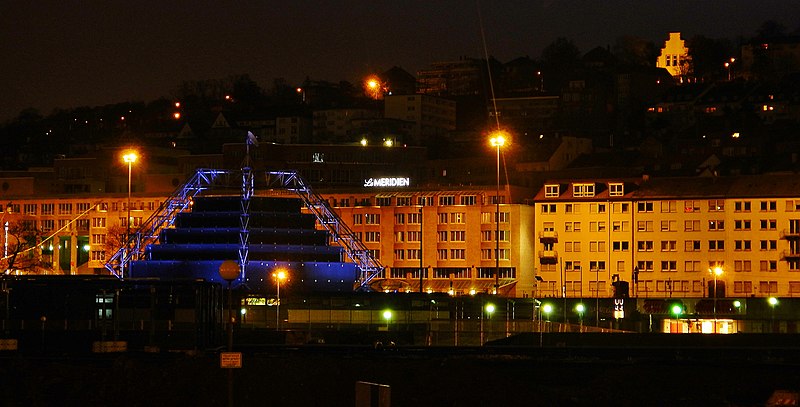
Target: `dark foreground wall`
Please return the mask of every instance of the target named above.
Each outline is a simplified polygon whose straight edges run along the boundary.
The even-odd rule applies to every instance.
[[[540,353],[523,355],[476,349],[400,349],[379,351],[369,348],[310,347],[306,348],[274,348],[245,353],[242,368],[234,371],[234,405],[307,406],[354,406],[354,383],[359,380],[391,385],[392,406],[497,406],[504,405],[537,406],[742,406],[763,405],[775,389],[796,389],[800,384],[800,368],[779,360],[691,360],[670,351],[653,351],[648,357],[615,359],[569,356],[544,350]],[[217,355],[153,354],[126,354],[121,356],[24,358],[0,357],[0,405],[9,406],[185,406],[224,406],[227,401],[227,372],[219,369]]]

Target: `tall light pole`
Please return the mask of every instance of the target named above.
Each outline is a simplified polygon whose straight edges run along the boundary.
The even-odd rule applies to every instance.
[[[775,297],[770,297],[766,300],[771,307],[771,332],[775,332],[776,331],[774,314],[774,310],[775,308],[778,304],[778,299]]]
[[[734,63],[736,59],[731,57],[729,61],[724,63],[724,67],[727,69],[728,73],[728,79],[729,83],[732,79],[732,76],[731,71]]]
[[[480,339],[481,347],[485,343],[484,334],[484,319],[490,319],[492,314],[496,309],[495,305],[491,303],[487,303],[484,307],[482,311],[485,311],[486,318],[484,318],[482,314],[480,326]],[[487,321],[487,325],[486,329],[491,333],[491,327]]]
[[[583,303],[578,303],[575,308],[575,311],[578,313],[579,317],[579,332],[581,332],[582,334],[583,328],[583,316],[586,310],[586,308]]]
[[[505,134],[501,131],[496,131],[490,139],[491,146],[496,147],[497,160],[496,173],[496,194],[495,198],[496,208],[495,218],[496,222],[496,231],[495,238],[496,242],[495,253],[495,278],[494,293],[496,296],[499,292],[499,263],[500,215],[500,157],[500,149],[505,145],[506,141]]]
[[[714,327],[713,332],[717,334],[717,316],[716,312],[717,298],[717,277],[723,274],[723,269],[718,266],[712,269],[711,272],[714,276],[713,297],[713,309]]]
[[[541,309],[542,309],[546,318],[548,333],[551,331],[550,318],[550,314],[553,310],[552,304],[546,303],[544,304],[543,304]],[[543,331],[540,326],[540,347],[542,347],[543,343]]]
[[[680,323],[679,320],[680,316],[683,312],[683,307],[677,304],[674,304],[671,309],[671,313],[675,315],[676,322],[677,328],[675,328],[681,332],[682,332],[682,327],[680,327]]]
[[[8,250],[9,244],[8,246],[9,230],[9,221],[5,219],[7,214],[12,213],[12,205],[10,202],[3,210],[2,221],[3,219],[4,237],[4,243],[3,258],[6,262],[6,267],[3,273],[9,273],[8,258]]]
[[[287,278],[287,273],[281,269],[273,273],[273,277],[275,277],[277,286],[277,294],[276,317],[276,330],[280,330],[280,286],[281,282]]]
[[[126,254],[128,269],[129,274],[130,272],[130,260],[129,255],[131,250],[130,245],[131,204],[132,166],[137,160],[138,157],[136,151],[130,151],[123,155],[123,161],[128,164],[128,192],[127,199],[126,236],[125,240]],[[124,266],[123,265],[122,276],[124,279],[125,273]]]
[[[230,260],[225,260],[219,267],[218,272],[221,278],[227,282],[227,289],[228,299],[227,303],[228,307],[228,314],[226,326],[227,336],[227,351],[231,353],[233,344],[233,325],[235,321],[235,318],[232,307],[232,298],[231,283],[239,277],[240,265],[236,261]],[[227,394],[228,398],[228,406],[233,407],[233,370],[229,368],[227,376],[228,382]]]
[[[419,280],[420,287],[418,292],[423,293],[423,279],[424,275],[423,268],[423,231],[424,233],[423,224],[423,209],[421,206],[419,210],[420,222],[420,234],[419,239],[420,243],[419,256],[419,271],[420,275]]]

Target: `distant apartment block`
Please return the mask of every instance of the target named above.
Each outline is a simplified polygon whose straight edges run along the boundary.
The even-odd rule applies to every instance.
[[[559,111],[560,101],[560,96],[531,96],[529,97],[499,98],[493,100],[494,103],[490,105],[489,116],[493,118],[495,115],[506,125],[516,130],[522,131],[526,131],[530,129],[537,129],[541,131],[548,131],[554,128],[555,117]],[[496,112],[491,110],[496,107]]]
[[[402,120],[412,123],[411,142],[419,146],[428,137],[445,134],[456,129],[456,102],[443,98],[420,94],[414,95],[388,95],[384,98],[385,108],[384,118]]]
[[[751,43],[742,45],[741,50],[741,57],[742,61],[740,74],[748,79],[756,78],[763,79],[776,79],[797,71],[800,66],[800,36],[786,36],[774,38],[755,40]]]
[[[451,61],[432,63],[431,67],[417,72],[418,93],[439,96],[457,96],[478,95],[486,93],[485,88],[488,83],[488,76],[485,61],[478,59],[464,58],[456,61]]]
[[[325,143],[357,142],[360,138],[363,129],[361,123],[365,120],[379,118],[379,112],[377,108],[373,109],[361,108],[341,108],[337,109],[330,109],[318,110],[313,112],[313,124],[312,137],[315,143]]]

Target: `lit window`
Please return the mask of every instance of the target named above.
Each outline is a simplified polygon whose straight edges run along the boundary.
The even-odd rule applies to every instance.
[[[554,198],[559,196],[559,185],[555,184],[551,184],[549,185],[545,185],[545,197],[548,198]]]
[[[573,197],[593,197],[595,194],[595,184],[573,184]]]

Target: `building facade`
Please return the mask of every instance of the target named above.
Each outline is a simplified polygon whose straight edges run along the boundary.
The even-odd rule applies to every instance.
[[[420,145],[431,136],[443,135],[456,129],[456,102],[443,98],[420,94],[412,94],[410,95],[388,95],[384,98],[385,118],[396,119],[413,123],[413,128],[410,142]]]
[[[318,143],[322,142],[329,143],[356,142],[361,139],[361,135],[362,129],[359,123],[366,119],[375,119],[379,117],[379,113],[378,109],[357,108],[342,108],[338,109],[333,109],[317,110],[313,112],[313,116],[312,139]]]
[[[795,174],[727,177],[584,179],[556,179],[545,181],[539,192],[513,186],[496,190],[493,179],[484,179],[474,184],[432,182],[422,174],[432,165],[418,159],[424,150],[319,146],[288,147],[263,145],[251,151],[254,169],[293,168],[303,175],[386,269],[373,288],[383,290],[448,292],[454,295],[493,291],[497,282],[500,294],[515,297],[541,297],[608,298],[615,295],[613,282],[627,282],[632,296],[651,298],[702,298],[717,294],[731,297],[800,296],[800,181]],[[92,172],[110,178],[101,191],[65,187],[59,180],[92,178],[75,168],[86,168],[85,162],[73,162],[40,178],[15,172],[1,178],[3,211],[0,224],[8,227],[2,235],[6,271],[22,269],[8,263],[35,255],[42,259],[38,272],[62,274],[105,274],[104,263],[123,241],[129,224],[134,231],[158,209],[185,176],[175,172],[143,174],[144,164],[133,172],[130,214],[128,218],[127,169],[117,164]],[[203,157],[199,162],[223,160],[223,168],[237,168],[243,160],[243,145],[228,145],[223,156]],[[345,175],[340,172],[346,163],[359,163]],[[16,253],[22,238],[25,253]],[[156,168],[154,152],[148,169]],[[723,274],[709,273],[719,267]]]
[[[135,230],[155,212],[167,196],[146,196],[138,195],[132,198],[129,213],[127,196],[119,194],[94,195],[87,194],[80,196],[23,197],[9,200],[1,221],[6,229],[3,235],[5,261],[1,265],[12,272],[48,274],[107,274],[104,264],[123,244],[128,228],[127,217],[130,212],[130,230]]]
[[[662,48],[660,54],[657,59],[656,64],[657,68],[665,68],[674,77],[682,77],[687,74],[690,61],[688,53],[688,49],[685,45],[685,41],[681,37],[680,32],[669,32],[669,38]]]
[[[524,192],[515,188],[500,190],[499,207],[496,203],[497,191],[488,187],[473,187],[469,189],[445,189],[431,190],[392,188],[368,188],[346,193],[340,191],[320,192],[340,217],[361,240],[372,254],[386,269],[371,286],[375,290],[406,292],[435,292],[462,295],[494,292],[495,283],[499,285],[498,292],[504,296],[529,297],[534,295],[534,258],[531,249],[533,242],[533,206],[510,203],[520,201]],[[494,277],[499,265],[499,276]]]
[[[774,175],[730,178],[679,178],[616,180],[548,181],[536,197],[537,265],[536,276],[540,277],[539,293],[544,296],[561,297],[609,297],[614,295],[611,282],[628,281],[632,296],[659,298],[697,298],[717,296],[759,297],[800,295],[800,200],[797,195],[799,184],[795,176]],[[711,273],[717,268],[721,268],[722,274]]]

